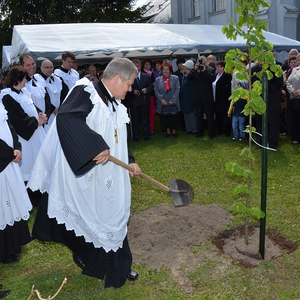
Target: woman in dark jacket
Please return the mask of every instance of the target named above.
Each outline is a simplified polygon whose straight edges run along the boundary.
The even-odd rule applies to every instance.
[[[219,61],[215,64],[217,73],[215,81],[212,83],[215,105],[216,121],[217,135],[225,134],[226,136],[230,136],[231,132],[231,125],[230,120],[227,115],[230,103],[229,98],[231,95],[231,85],[232,75],[224,72],[225,64],[227,64],[223,61]]]
[[[149,122],[151,135],[152,134],[154,133],[155,123],[156,114],[155,95],[153,90],[150,95],[149,117]],[[154,76],[154,72],[152,70],[153,64],[151,59],[147,58],[143,60],[141,68],[141,72],[148,74],[150,76],[152,84],[154,84],[155,80]]]

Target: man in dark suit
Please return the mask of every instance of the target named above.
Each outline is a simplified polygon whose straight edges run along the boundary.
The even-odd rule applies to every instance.
[[[204,131],[203,114],[205,113],[207,120],[207,125],[209,133],[209,138],[213,139],[215,136],[214,105],[212,83],[215,79],[215,76],[213,75],[210,67],[207,67],[207,62],[205,57],[201,56],[201,64],[197,62],[194,69],[187,75],[187,79],[195,82],[194,94],[193,95],[193,100],[195,103],[196,112],[197,116],[197,132],[196,137],[201,137],[204,135]]]
[[[133,135],[133,141],[136,142],[140,139],[140,126],[142,122],[142,133],[145,140],[149,141],[150,139],[149,109],[150,103],[150,94],[153,90],[153,85],[151,79],[149,75],[141,72],[141,63],[139,59],[134,59],[133,62],[138,70],[138,74],[132,86],[132,91],[127,93],[127,99],[131,114],[131,119]]]
[[[184,76],[184,68],[183,64],[184,64],[186,60],[183,58],[178,58],[176,61],[177,68],[178,68],[173,74],[177,76],[178,76],[180,85],[181,88],[182,81]],[[183,131],[187,130],[186,129],[185,123],[184,116],[181,112],[178,112],[180,120],[180,126]],[[180,102],[181,105],[181,92],[179,96]]]
[[[269,148],[276,149],[278,145],[280,131],[281,117],[280,113],[281,111],[281,91],[283,84],[283,77],[276,77],[273,72],[273,78],[268,81],[268,103],[267,107],[268,117],[268,138]],[[256,122],[256,126],[257,132],[262,133],[262,116],[258,114],[255,115]],[[258,73],[262,71],[262,67],[258,63],[251,68],[252,74]],[[257,138],[257,142],[261,145],[262,141],[262,137],[258,135]],[[257,79],[254,75],[252,83],[254,83]],[[259,145],[257,148],[258,149],[262,148]]]

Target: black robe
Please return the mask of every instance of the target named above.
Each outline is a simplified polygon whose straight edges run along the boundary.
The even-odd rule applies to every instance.
[[[74,230],[68,231],[64,224],[58,224],[56,219],[50,219],[47,214],[48,198],[46,194],[44,194],[37,213],[32,233],[35,238],[42,241],[53,241],[62,243],[70,248],[75,255],[80,257],[85,263],[83,274],[96,277],[102,279],[105,277],[105,287],[119,287],[123,285],[130,271],[132,262],[132,257],[126,236],[123,242],[123,247],[118,249],[116,252],[110,250],[107,254],[103,248],[95,248],[92,243],[87,243],[83,236],[77,237]],[[68,97],[59,108],[56,121],[58,134],[63,151],[70,166],[74,173],[79,176],[84,174],[96,165],[92,159],[101,152],[109,148],[104,140],[102,136],[90,129],[86,122],[86,118],[93,108],[89,93],[84,90],[85,85],[79,85],[74,88]],[[103,83],[100,81],[96,83],[95,88],[102,99],[105,99],[104,95],[110,98],[106,90],[103,90]],[[129,153],[129,162],[134,162],[133,156]],[[84,146],[80,147],[83,139],[84,141]]]

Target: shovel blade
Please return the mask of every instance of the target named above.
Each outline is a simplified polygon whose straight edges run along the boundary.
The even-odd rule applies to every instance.
[[[170,187],[169,192],[171,194],[173,201],[174,206],[185,206],[189,204],[194,197],[194,193],[193,189],[188,183],[183,180],[177,179],[169,179],[169,183]]]

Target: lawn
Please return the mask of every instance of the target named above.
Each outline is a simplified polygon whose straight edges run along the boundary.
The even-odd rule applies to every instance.
[[[220,260],[209,260],[209,251],[218,251],[209,243],[198,248],[202,255],[207,257],[206,263],[188,275],[192,288],[189,292],[184,292],[172,276],[168,268],[163,267],[159,270],[151,270],[142,265],[134,264],[133,269],[140,273],[140,279],[136,282],[128,282],[120,289],[110,288],[105,290],[103,281],[82,275],[79,268],[73,263],[71,252],[65,247],[59,244],[34,241],[22,248],[22,258],[18,263],[7,265],[0,264],[0,282],[12,293],[5,299],[27,299],[34,284],[44,298],[54,294],[66,276],[67,283],[55,299],[82,299],[86,300],[99,299],[103,300],[108,299],[225,299],[300,299],[299,279],[300,275],[300,250],[270,262],[264,262],[256,268],[245,269],[236,264],[232,264],[230,258],[220,254]],[[178,132],[178,138],[171,137],[167,139],[159,132],[158,127],[150,142],[141,140],[137,143],[129,142],[129,146],[143,172],[166,185],[169,178],[184,179],[194,188],[195,196],[193,203],[206,204],[216,203],[226,210],[238,200],[232,196],[233,189],[244,180],[236,178],[225,170],[225,163],[233,160],[247,167],[247,162],[239,156],[240,151],[245,147],[246,143],[232,142],[230,138],[221,136],[211,140],[206,136],[200,139],[181,131]],[[289,136],[281,136],[277,151],[268,153],[267,227],[278,231],[289,239],[300,245],[300,216],[299,196],[300,184],[299,177],[300,147],[292,144]],[[168,193],[162,191],[142,178],[134,177],[132,181],[132,214],[143,211],[157,204],[164,203],[172,204],[172,199]],[[253,149],[255,160],[252,167],[256,177],[252,182],[252,206],[260,205],[261,151]],[[230,227],[243,224],[243,219],[236,217]],[[36,210],[34,208],[29,223],[31,229],[32,227]],[[226,268],[220,269],[220,261],[228,261]]]

